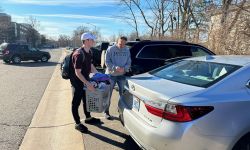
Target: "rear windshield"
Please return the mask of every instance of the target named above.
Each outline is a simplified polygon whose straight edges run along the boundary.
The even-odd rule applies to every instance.
[[[201,87],[205,87],[205,88],[210,86],[221,80],[233,72],[240,68],[240,66],[210,62],[198,61],[187,60],[184,60],[177,62],[160,68],[156,70],[149,72],[152,74],[158,77],[177,82],[190,85]]]
[[[2,43],[0,46],[0,51],[2,51],[7,47],[7,43]]]

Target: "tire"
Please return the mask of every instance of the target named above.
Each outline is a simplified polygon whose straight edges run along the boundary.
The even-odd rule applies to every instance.
[[[41,62],[48,62],[48,56],[44,55],[43,57],[42,55]]]
[[[235,145],[232,150],[250,150],[250,133],[247,134],[240,139]]]
[[[21,57],[16,55],[17,56],[13,56],[12,58],[12,62],[15,64],[17,64],[21,63]]]

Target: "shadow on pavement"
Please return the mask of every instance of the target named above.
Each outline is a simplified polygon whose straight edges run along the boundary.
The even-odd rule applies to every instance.
[[[19,64],[15,64],[11,63],[9,64],[5,63],[6,65],[10,65],[24,67],[44,67],[51,66],[55,66],[60,63],[56,62],[22,62]]]
[[[105,128],[101,128],[112,133],[120,136],[124,138],[125,139],[124,143],[119,142],[111,139],[107,137],[101,135],[90,131],[88,134],[100,140],[102,140],[102,141],[117,147],[125,150],[131,150],[131,147],[133,147],[133,150],[141,150],[139,146],[137,146],[137,145],[130,136],[127,135],[117,131],[111,129],[106,127],[103,127]]]
[[[127,150],[131,150],[131,145],[133,145],[133,149],[136,150],[141,150],[141,149],[134,141],[131,137],[132,136],[127,136],[127,137],[124,143],[124,149]]]
[[[104,130],[113,134],[121,137],[125,139],[126,139],[127,135],[123,133],[112,129],[101,125],[97,125],[95,126],[103,130]]]

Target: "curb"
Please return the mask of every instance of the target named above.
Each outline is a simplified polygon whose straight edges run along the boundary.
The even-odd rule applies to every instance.
[[[30,126],[29,126],[23,139],[22,143],[19,148],[21,150],[34,150],[32,149],[41,150],[70,150],[68,149],[76,150],[74,149],[80,150],[84,150],[83,138],[81,134],[74,129],[75,124],[72,117],[71,110],[71,99],[72,95],[69,81],[62,79],[60,73],[60,64],[58,64],[55,69],[40,102],[31,122]],[[66,56],[66,52],[63,52],[62,57],[61,55],[60,62]]]

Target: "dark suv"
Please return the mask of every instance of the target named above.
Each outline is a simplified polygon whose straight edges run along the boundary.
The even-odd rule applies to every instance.
[[[37,49],[33,48],[29,48],[29,46],[27,45],[21,44],[3,43],[0,46],[0,55],[5,63],[9,63],[11,62],[15,63],[19,63],[22,61],[32,60],[36,61],[41,60],[42,62],[46,62],[51,58],[50,53],[42,51],[40,51]]]
[[[101,64],[101,57],[102,51],[106,51],[109,46],[110,43],[108,42],[100,42],[96,44],[96,46],[91,48],[91,50],[93,58],[93,65],[97,67],[99,67]]]
[[[141,41],[136,43],[130,48],[131,58],[132,63],[131,64],[131,71],[127,74],[129,75],[133,75],[143,73],[154,69],[169,63],[177,61],[188,57],[192,57],[208,55],[215,55],[213,52],[202,46],[197,44],[194,44],[183,41],[156,41],[144,40],[146,41]]]

